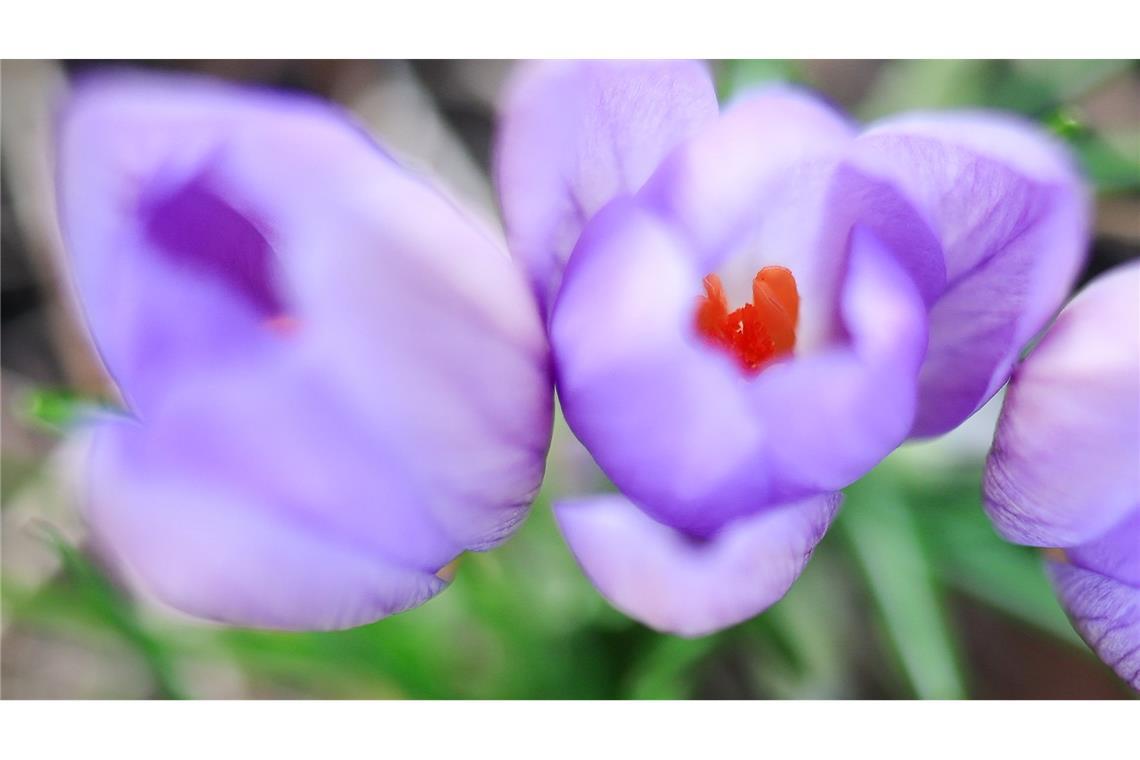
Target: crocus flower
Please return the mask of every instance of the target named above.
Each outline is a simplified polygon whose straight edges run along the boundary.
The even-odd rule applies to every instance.
[[[1089,284],[1060,314],[1055,323],[1011,377],[985,473],[985,505],[1001,536],[1018,543],[1050,548],[1048,566],[1053,582],[1078,631],[1096,652],[1132,687],[1140,692],[1140,335],[1140,262],[1119,267]]]
[[[836,513],[840,489],[857,479],[908,437],[938,435],[965,420],[1003,384],[1020,349],[1058,308],[1083,258],[1087,220],[1085,194],[1065,152],[1029,123],[986,113],[910,114],[861,130],[810,94],[781,86],[752,92],[720,113],[708,70],[694,62],[565,62],[528,65],[517,78],[505,102],[497,145],[497,181],[511,249],[526,265],[547,321],[565,420],[622,494],[582,498],[555,505],[562,532],[585,572],[616,606],[656,628],[688,635],[703,634],[750,617],[785,594]]]
[[[421,604],[446,586],[440,570],[465,550],[484,550],[506,539],[523,518],[541,480],[552,423],[552,387],[543,325],[522,273],[495,239],[427,182],[404,169],[334,108],[306,97],[241,89],[195,79],[123,74],[97,76],[79,84],[61,119],[58,172],[62,224],[73,261],[75,281],[94,339],[130,413],[101,423],[91,463],[88,515],[94,539],[132,583],[186,613],[229,623],[281,629],[333,629],[361,624]]]

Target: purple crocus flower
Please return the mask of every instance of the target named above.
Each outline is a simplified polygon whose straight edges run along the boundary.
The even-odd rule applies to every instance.
[[[130,416],[101,422],[93,455],[87,516],[95,539],[128,578],[176,609],[233,624],[286,629],[334,629],[357,625],[421,604],[447,586],[440,570],[465,550],[484,550],[506,539],[521,521],[541,481],[552,424],[552,387],[543,326],[522,273],[492,237],[430,184],[401,167],[333,108],[309,98],[229,87],[191,78],[118,73],[80,83],[62,117],[59,148],[60,215],[73,259],[76,286],[101,355],[129,407]]]
[[[1011,379],[988,460],[985,481],[985,507],[1002,536],[1017,543],[1052,548],[1048,565],[1054,584],[1078,631],[1106,663],[1140,692],[1140,340],[1135,329],[1140,322],[1140,263],[1131,263],[1098,278],[1073,299]]]
[[[720,113],[707,68],[695,62],[561,62],[528,65],[518,76],[504,106],[497,146],[497,180],[511,248],[527,267],[547,321],[566,421],[622,494],[578,499],[555,505],[564,536],[588,576],[615,606],[661,630],[695,636],[746,619],[783,596],[839,509],[838,490],[859,478],[906,438],[947,432],[972,414],[1003,384],[1021,348],[1058,308],[1081,262],[1087,230],[1086,196],[1066,153],[1031,124],[988,113],[914,114],[886,120],[862,131],[808,93],[781,87],[752,92]]]

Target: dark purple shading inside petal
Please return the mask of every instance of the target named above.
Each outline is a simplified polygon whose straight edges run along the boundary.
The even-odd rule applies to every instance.
[[[239,294],[259,313],[266,316],[281,315],[285,308],[273,282],[273,251],[267,240],[250,220],[232,207],[208,186],[204,178],[198,178],[155,200],[144,202],[145,232],[170,262],[208,276]]]

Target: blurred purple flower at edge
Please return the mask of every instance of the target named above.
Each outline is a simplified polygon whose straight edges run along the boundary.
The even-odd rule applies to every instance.
[[[396,163],[332,106],[305,97],[230,87],[193,78],[122,73],[97,75],[78,83],[60,121],[58,170],[62,226],[72,258],[75,284],[101,357],[128,405],[129,416],[106,416],[97,423],[86,512],[95,543],[128,581],[184,612],[227,623],[281,629],[332,629],[358,625],[420,604],[447,586],[439,571],[465,550],[485,550],[506,539],[521,522],[541,482],[552,425],[552,391],[543,325],[519,269],[493,237],[434,188]]]
[[[1133,263],[1095,279],[1070,303],[1012,377],[987,463],[985,484],[986,508],[1002,536],[1013,542],[1056,549],[1049,553],[1049,572],[1060,597],[1082,637],[1130,685],[1140,692],[1140,342],[1134,329],[1140,322],[1140,264]]]
[[[721,113],[707,68],[695,62],[557,62],[524,66],[504,101],[496,147],[496,178],[512,252],[526,265],[548,325],[560,402],[569,425],[621,493],[564,500],[554,506],[563,535],[587,576],[616,607],[660,630],[698,636],[750,618],[784,596],[838,511],[841,489],[856,480],[908,438],[941,435],[967,419],[1004,384],[1023,346],[1046,325],[1068,293],[1084,258],[1088,232],[1088,197],[1067,152],[1036,126],[1011,116],[972,112],[902,115],[861,130],[811,95],[781,86],[747,93]],[[794,278],[798,301],[760,283],[768,266]],[[772,354],[777,327],[795,349]],[[717,319],[752,296],[753,303],[730,315],[723,333]],[[696,311],[719,299],[708,327]],[[762,307],[782,325],[753,318]]]

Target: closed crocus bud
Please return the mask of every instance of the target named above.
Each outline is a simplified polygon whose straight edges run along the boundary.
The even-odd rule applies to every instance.
[[[1140,263],[1128,264],[1099,277],[1074,298],[1014,374],[1010,382],[986,468],[985,506],[998,531],[1009,541],[1058,550],[1047,552],[1049,571],[1062,602],[1085,641],[1132,687],[1140,692],[1140,332]]]
[[[122,73],[91,78],[78,85],[61,118],[58,176],[62,223],[78,290],[95,342],[129,409],[123,417],[99,421],[86,512],[95,540],[129,581],[183,612],[227,623],[279,629],[335,629],[362,624],[421,604],[447,586],[439,571],[463,551],[488,549],[507,538],[522,520],[542,478],[552,423],[552,387],[543,325],[523,276],[495,239],[430,184],[398,164],[333,107],[305,97],[242,89],[190,78]]]
[[[497,181],[512,251],[526,264],[549,326],[560,400],[570,426],[622,495],[579,499],[555,506],[564,535],[587,575],[617,607],[657,628],[695,636],[746,619],[783,596],[838,510],[840,489],[854,482],[908,437],[944,433],[971,415],[1003,384],[1020,349],[1058,308],[1083,258],[1087,219],[1085,195],[1064,151],[1030,124],[988,114],[914,115],[862,130],[809,93],[781,87],[754,91],[720,112],[707,68],[695,62],[559,62],[524,66],[505,100],[497,146]]]

